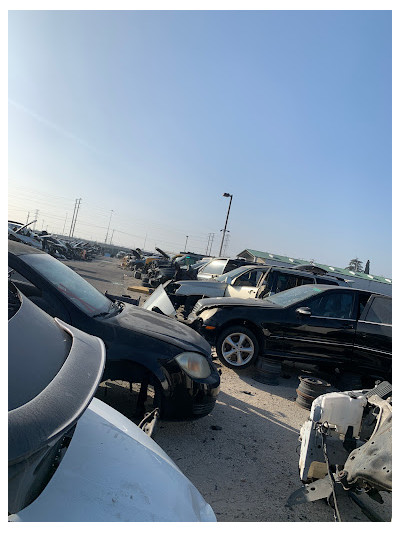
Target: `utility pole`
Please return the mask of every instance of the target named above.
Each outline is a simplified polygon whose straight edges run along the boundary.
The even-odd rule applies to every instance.
[[[63,236],[64,234],[65,228],[67,220],[68,213],[66,213],[66,216],[63,229],[62,234]]]
[[[36,229],[36,222],[38,217],[39,211],[37,208],[35,211],[35,219],[36,219],[34,224],[33,229]]]
[[[186,251],[187,242],[188,238],[188,235],[186,235],[185,247],[184,248],[184,254]]]
[[[226,218],[225,225],[223,231],[222,239],[219,254],[219,256],[221,256],[226,230],[229,216],[233,195],[232,195],[228,193],[224,193],[223,196],[226,197],[230,197],[230,200]]]
[[[75,229],[76,221],[77,221],[77,217],[80,205],[82,199],[80,197],[78,200],[77,198],[76,210],[75,214],[75,218],[72,229],[71,237],[73,237]]]
[[[75,203],[72,219],[71,222],[70,232],[69,230],[69,236],[71,237],[73,225],[75,216],[76,208],[78,200],[76,198]]]
[[[28,212],[26,223],[27,225],[29,221],[30,212]]]
[[[205,255],[211,255],[211,248],[212,244],[215,234],[216,233],[209,233],[208,236],[208,241]],[[209,244],[210,246],[210,253],[209,250]]]
[[[213,242],[215,235],[215,233],[212,233],[211,235],[210,248],[208,253],[210,257],[212,255],[211,253]]]
[[[113,214],[113,210],[112,209],[110,213],[110,217],[109,221],[106,235],[104,243],[105,242],[106,244],[107,240],[108,234],[110,226],[112,214]]]
[[[109,244],[111,245],[112,243],[112,241],[115,229],[113,229]]]

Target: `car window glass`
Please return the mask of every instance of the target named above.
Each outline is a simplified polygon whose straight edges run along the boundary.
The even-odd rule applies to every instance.
[[[237,278],[236,279],[234,283],[235,286],[247,286],[256,287],[262,273],[261,271],[253,269],[241,275]]]
[[[365,320],[371,322],[386,324],[392,324],[392,309],[391,300],[385,298],[375,297],[367,313]]]
[[[297,284],[298,286],[300,285],[313,284],[314,282],[314,278],[310,277],[299,277],[298,280]]]
[[[37,287],[29,280],[21,274],[15,270],[10,271],[10,280],[14,282],[17,287],[20,288],[21,291],[28,296],[33,292],[37,292],[33,289],[37,289]]]
[[[216,277],[215,279],[220,282],[224,282],[231,283],[233,278],[235,278],[244,272],[248,271],[248,267],[244,266],[240,266],[240,267],[234,269],[226,273]]]
[[[297,277],[293,275],[278,272],[277,276],[277,280],[275,292],[279,292],[290,289],[295,287],[297,283]]]
[[[351,318],[352,314],[354,295],[347,293],[335,293],[329,292],[319,297],[314,299],[308,303],[308,307],[309,307],[313,316],[317,316],[337,318]]]
[[[54,286],[69,300],[85,313],[91,316],[101,313],[105,313],[110,311],[111,304],[110,300],[96,289],[83,278],[61,262],[46,254],[28,254],[24,256],[24,261]]]
[[[209,274],[218,274],[218,275],[222,274],[222,273],[227,262],[227,260],[225,259],[217,259],[219,260],[212,261],[207,265],[206,265],[202,271],[202,273]]]
[[[368,293],[359,293],[359,296],[358,301],[359,299],[358,306],[358,314],[357,318],[359,318],[363,312],[366,305],[370,297],[370,294]]]

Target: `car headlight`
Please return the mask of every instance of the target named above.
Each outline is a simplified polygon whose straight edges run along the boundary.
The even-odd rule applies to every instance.
[[[207,378],[211,373],[211,369],[209,364],[206,358],[200,354],[195,352],[184,352],[175,357],[176,361],[179,365],[190,377],[195,378]]]

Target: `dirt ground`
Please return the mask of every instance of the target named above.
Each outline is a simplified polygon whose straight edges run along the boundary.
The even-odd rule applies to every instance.
[[[310,412],[296,404],[296,389],[299,384],[298,376],[311,371],[310,367],[303,369],[286,365],[277,385],[262,384],[254,379],[254,367],[237,372],[222,366],[216,358],[215,365],[221,369],[221,390],[214,410],[207,416],[193,421],[181,422],[160,421],[153,437],[197,488],[211,506],[219,522],[334,522],[333,509],[323,500],[289,508],[286,503],[291,493],[302,486],[298,473],[299,431]],[[130,273],[119,268],[120,260],[103,258],[88,263],[68,261],[68,264],[100,290],[118,295],[129,294],[143,301],[146,297],[128,290],[129,286],[141,284]],[[100,399],[107,402],[135,422],[134,414],[137,386],[131,393],[127,382],[108,382],[102,384],[96,395]],[[342,522],[368,522],[367,518],[344,491],[338,491],[338,502]],[[391,495],[383,494],[384,504],[380,505],[368,498],[362,500],[385,521],[391,521]]]

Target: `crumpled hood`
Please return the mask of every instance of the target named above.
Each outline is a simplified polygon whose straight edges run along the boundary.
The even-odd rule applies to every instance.
[[[186,281],[181,281],[175,283],[181,286],[176,290],[175,294],[180,295],[202,295],[212,297],[217,297],[224,296],[226,288],[229,284],[215,281],[184,280]],[[172,283],[170,287],[172,287]]]
[[[219,297],[217,298],[205,298],[198,301],[196,305],[196,312],[197,314],[203,310],[208,308],[223,307],[255,307],[262,308],[279,309],[280,306],[270,303],[266,300],[260,299],[246,298],[246,299],[226,297]]]
[[[130,331],[139,335],[145,335],[173,345],[185,351],[195,351],[210,356],[210,346],[204,338],[187,325],[181,323],[173,318],[168,317],[152,311],[145,310],[136,306],[126,303],[124,309],[118,314],[107,319],[107,324],[111,326],[115,325]]]

